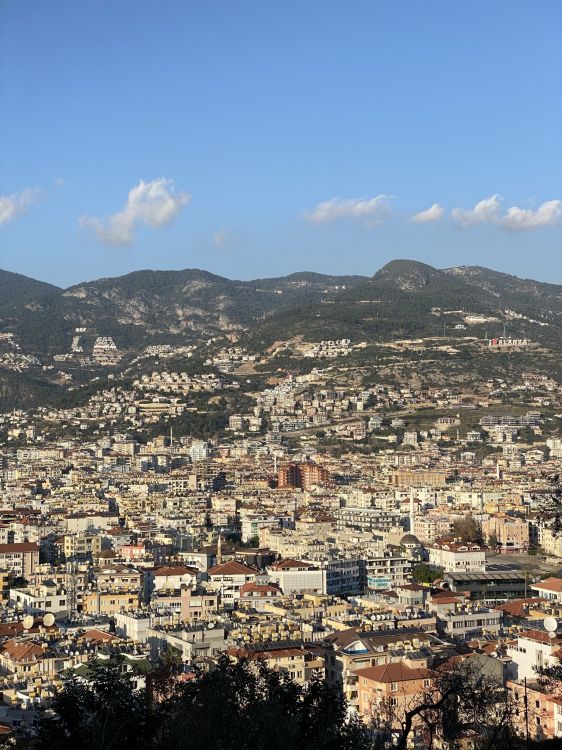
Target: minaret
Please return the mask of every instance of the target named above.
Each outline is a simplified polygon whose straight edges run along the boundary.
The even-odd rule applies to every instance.
[[[222,537],[220,533],[220,531],[218,537],[217,545],[216,564],[217,566],[222,564]]]
[[[409,528],[410,534],[414,533],[415,510],[414,501],[414,492],[413,488],[410,488],[410,530]]]

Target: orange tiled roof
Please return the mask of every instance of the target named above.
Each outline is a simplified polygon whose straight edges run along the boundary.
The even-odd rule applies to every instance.
[[[493,609],[500,611],[513,617],[526,617],[528,614],[528,608],[530,605],[539,604],[545,601],[545,600],[539,597],[533,597],[531,598],[526,598],[518,599],[496,605]]]
[[[562,642],[562,636],[558,636],[555,638],[551,638],[548,632],[542,630],[530,629],[519,634],[519,637],[538,642],[543,643],[551,643],[554,645],[560,645]]]
[[[371,667],[357,671],[356,673],[359,677],[363,677],[371,681],[380,683],[401,682],[411,681],[423,679],[427,679],[434,676],[434,672],[424,668],[410,668],[402,662],[394,662],[387,664]]]
[[[230,561],[220,565],[216,565],[208,570],[209,575],[224,575],[228,576],[235,575],[246,575],[257,574],[259,571],[255,568],[243,564],[237,561]]]
[[[43,653],[43,648],[32,641],[17,641],[13,639],[6,642],[2,648],[2,652],[14,661],[21,662],[26,661],[24,662],[36,661]]]
[[[164,566],[154,570],[154,577],[165,576],[177,576],[189,574],[190,575],[197,575],[198,572],[196,568],[189,567],[185,566]]]
[[[281,591],[279,587],[273,584],[257,584],[253,582],[247,582],[240,587],[240,594],[243,596],[250,593],[257,594],[264,597],[268,594],[281,595]]]
[[[550,577],[542,581],[531,585],[532,588],[539,589],[544,589],[550,591],[559,593],[562,592],[562,579],[555,577]]]

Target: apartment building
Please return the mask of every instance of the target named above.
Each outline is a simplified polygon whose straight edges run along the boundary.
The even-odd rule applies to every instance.
[[[259,572],[257,569],[243,564],[237,561],[230,561],[211,568],[207,571],[212,590],[219,593],[223,604],[227,607],[233,607],[236,601],[240,596],[240,590],[243,585],[248,582],[255,582],[256,576]]]
[[[430,565],[442,568],[446,572],[485,572],[485,552],[478,544],[466,542],[443,540],[437,542],[428,548]]]
[[[140,597],[138,593],[130,592],[109,592],[93,591],[84,594],[83,601],[83,612],[87,614],[112,616],[123,610],[130,610],[137,609],[140,605]]]
[[[279,562],[271,564],[267,567],[267,571],[270,581],[276,583],[281,589],[285,595],[305,593],[311,592],[316,593],[322,593],[324,588],[324,573],[319,567],[307,562],[287,558]]]
[[[369,590],[374,591],[382,591],[388,589],[395,589],[409,582],[409,575],[411,571],[412,563],[411,559],[405,556],[394,555],[388,551],[376,557],[370,557],[365,561],[366,573],[366,583]]]
[[[10,571],[17,577],[21,577],[25,578],[33,573],[39,562],[39,546],[35,543],[15,543],[13,544],[0,544],[0,569]]]
[[[482,532],[486,540],[490,543],[490,538],[495,537],[497,543],[495,548],[502,554],[512,554],[525,552],[529,546],[529,525],[526,519],[518,518],[505,515],[497,515],[483,521],[482,526]]]
[[[409,667],[403,662],[365,668],[357,671],[359,702],[359,714],[367,722],[375,718],[389,721],[393,728],[400,729],[407,710],[417,702],[423,700],[423,696],[431,687],[434,677],[434,672],[424,667]]]
[[[324,467],[312,462],[307,462],[303,463],[288,463],[279,468],[277,479],[277,485],[280,489],[292,487],[306,490],[315,485],[324,483],[329,481],[329,472]]]
[[[10,604],[26,614],[40,617],[48,613],[53,614],[56,619],[65,619],[68,615],[68,602],[66,590],[53,584],[46,584],[38,586],[14,589],[10,589]]]
[[[145,601],[149,601],[155,591],[179,591],[183,585],[193,587],[197,583],[198,570],[195,568],[179,565],[173,566],[164,566],[145,570],[144,582],[145,586],[144,594],[145,596]]]
[[[90,560],[99,558],[102,547],[102,539],[100,535],[88,533],[77,533],[73,535],[65,535],[64,540],[64,555],[67,560],[75,559]]]

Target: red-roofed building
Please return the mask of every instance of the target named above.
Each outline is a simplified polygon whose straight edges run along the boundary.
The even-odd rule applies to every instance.
[[[219,592],[224,606],[234,606],[235,601],[240,598],[240,590],[243,585],[248,582],[254,582],[259,572],[255,567],[248,566],[234,560],[213,567],[208,570],[209,581],[213,590]]]
[[[502,612],[504,616],[504,623],[506,623],[510,620],[519,620],[528,618],[530,609],[537,607],[545,603],[545,600],[539,597],[531,597],[527,598],[517,599],[498,604],[493,608]]]
[[[399,729],[406,710],[423,698],[424,693],[431,689],[434,678],[434,672],[425,668],[412,668],[400,661],[366,668],[357,671],[359,700],[359,712],[365,721],[369,721],[373,718],[387,719],[394,729]]]
[[[542,581],[533,584],[529,587],[541,597],[550,601],[555,601],[558,603],[562,603],[562,578],[550,577]]]
[[[259,584],[252,582],[246,582],[240,589],[239,595],[240,599],[240,603],[258,610],[263,609],[265,604],[283,598],[283,593],[278,585],[274,584]]]
[[[546,630],[531,629],[518,634],[516,642],[507,644],[506,653],[512,660],[512,668],[510,673],[513,678],[519,680],[536,678],[538,669],[554,666],[560,663],[559,655],[562,644],[562,635],[555,634],[553,638]]]
[[[485,552],[478,544],[466,542],[462,542],[447,540],[440,540],[432,546],[428,548],[429,552],[429,564],[441,568],[446,572],[485,572]]]
[[[41,671],[40,667],[44,654],[44,649],[38,644],[29,640],[12,639],[5,642],[0,649],[0,665],[10,673],[17,675],[26,675],[35,674]]]
[[[12,571],[15,576],[25,578],[33,573],[36,567],[39,563],[39,546],[35,543],[15,543],[13,544],[0,544],[0,569]]]

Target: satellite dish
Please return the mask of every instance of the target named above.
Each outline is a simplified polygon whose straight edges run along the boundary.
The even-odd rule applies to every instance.
[[[215,627],[215,623],[213,622],[209,622],[207,628],[209,629],[213,629]]]
[[[29,615],[26,615],[23,619],[22,623],[25,630],[28,630],[32,628],[34,624],[34,620],[33,616]]]
[[[44,615],[43,620],[43,625],[47,627],[51,627],[55,622],[55,618],[53,614],[52,613],[48,613]]]
[[[556,617],[548,616],[544,619],[543,624],[546,630],[550,633],[556,633],[558,627],[558,623]]]

